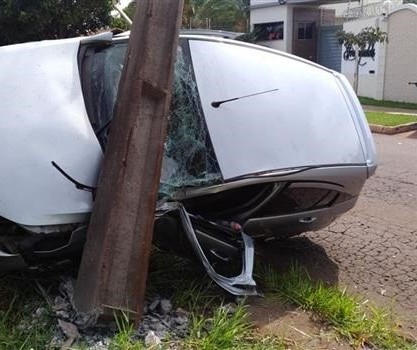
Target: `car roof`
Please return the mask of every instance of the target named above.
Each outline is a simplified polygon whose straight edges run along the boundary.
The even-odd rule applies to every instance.
[[[180,30],[180,35],[198,35],[207,36],[218,37],[228,39],[234,39],[239,36],[243,34],[243,33],[227,31],[218,30],[200,29],[184,29]],[[119,34],[115,35],[114,34],[114,38],[128,38],[130,34],[130,31],[126,31]]]

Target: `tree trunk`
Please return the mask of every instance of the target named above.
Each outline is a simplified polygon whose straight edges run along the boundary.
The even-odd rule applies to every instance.
[[[357,95],[358,95],[359,77],[359,73],[360,59],[359,59],[355,57],[355,65],[354,82],[354,90],[356,94]]]

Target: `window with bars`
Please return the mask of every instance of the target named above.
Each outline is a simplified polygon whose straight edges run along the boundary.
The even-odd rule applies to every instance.
[[[313,22],[304,22],[302,23],[298,23],[298,39],[300,40],[304,40],[313,39],[314,37],[315,23]]]

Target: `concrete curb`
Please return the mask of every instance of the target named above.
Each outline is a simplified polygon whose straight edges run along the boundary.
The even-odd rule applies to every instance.
[[[389,126],[385,126],[370,124],[369,125],[372,132],[377,133],[390,135],[407,132],[410,131],[417,130],[417,122],[411,122],[413,123],[409,123],[391,127]]]

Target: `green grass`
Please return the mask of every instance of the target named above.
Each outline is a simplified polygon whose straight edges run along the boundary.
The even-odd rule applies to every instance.
[[[217,303],[218,299],[211,296],[211,292],[205,293],[211,290],[212,286],[203,281],[194,281],[189,288],[183,288],[184,294],[188,296],[186,299],[193,308],[190,312],[190,322],[191,324],[188,337],[181,340],[167,340],[162,342],[160,348],[165,349],[177,348],[187,350],[248,350],[252,349],[257,350],[283,350],[287,348],[284,340],[274,336],[262,336],[258,335],[250,322],[246,307],[242,302],[231,312],[229,307],[223,302]],[[134,328],[127,318],[122,316],[117,319],[118,330],[109,347],[109,350],[135,350],[152,349],[146,347],[142,341],[135,340],[134,333]]]
[[[259,275],[268,296],[279,298],[302,307],[303,309],[311,311],[323,322],[333,326],[335,330],[345,337],[355,346],[370,345],[378,349],[417,349],[417,344],[413,344],[397,334],[397,330],[390,311],[380,308],[367,306],[360,298],[348,295],[345,291],[341,291],[334,286],[326,286],[320,282],[313,282],[303,268],[294,267],[286,273],[280,274],[268,267],[260,268]]]
[[[169,253],[155,249],[152,253],[148,275],[146,294],[150,298],[156,295],[169,298],[176,307],[180,307],[189,310],[196,310],[199,306],[204,313],[204,307],[210,307],[213,305],[220,304],[225,298],[227,294],[214,284],[212,280],[207,275],[203,267],[197,261],[185,259]]]
[[[189,337],[182,342],[181,347],[187,349],[200,349],[205,350],[228,349],[234,349],[238,350],[251,349],[266,350],[273,349],[282,350],[286,348],[284,341],[276,337],[270,336],[260,336],[255,333],[253,327],[249,321],[249,316],[244,305],[240,303],[231,314],[226,307],[220,306],[214,309],[211,315],[207,316],[199,314],[192,314],[192,325]]]
[[[177,342],[167,341],[163,347],[167,348],[174,344],[182,349],[198,349],[207,350],[224,349],[247,350],[251,349],[260,350],[285,349],[285,343],[281,339],[271,336],[265,337],[257,334],[250,322],[246,308],[243,303],[239,304],[233,312],[223,306],[229,302],[231,297],[218,287],[206,274],[200,264],[155,249],[152,256],[148,278],[147,293],[152,294],[158,292],[165,291],[176,307],[180,307],[190,312],[191,325],[188,338]]]
[[[250,322],[247,310],[243,303],[238,305],[232,313],[226,305],[230,300],[230,296],[225,293],[208,278],[199,264],[155,249],[152,255],[147,287],[147,293],[151,298],[153,294],[158,294],[171,299],[174,307],[181,307],[189,312],[190,325],[189,334],[184,340],[166,340],[161,344],[162,349],[176,348],[191,350],[251,350],[284,350],[286,344],[282,339],[272,336],[262,336],[258,334]],[[134,340],[133,328],[125,317],[117,320],[118,331],[111,344],[110,350],[140,350],[145,349],[143,342]]]
[[[267,350],[288,348],[288,341],[278,337],[260,335],[250,322],[247,309],[243,302],[237,305],[233,313],[225,306],[231,298],[212,282],[198,265],[184,259],[156,250],[152,257],[148,283],[148,295],[160,294],[171,299],[174,307],[181,307],[190,313],[190,327],[188,336],[181,340],[166,339],[162,344],[162,349],[177,348],[181,349],[224,350]],[[386,349],[417,349],[417,347],[398,335],[390,312],[383,309],[370,307],[359,298],[351,296],[335,287],[312,281],[303,269],[295,267],[284,273],[278,273],[268,267],[258,269],[257,276],[267,297],[279,298],[311,311],[322,322],[331,326],[358,348],[361,344],[368,344],[379,350]],[[36,281],[25,278],[19,279],[1,277],[0,300],[0,349],[45,349],[50,342],[56,326],[56,322],[43,294],[36,291]],[[117,318],[118,331],[111,341],[110,350],[146,350],[145,344],[134,336],[134,328],[127,318],[122,315]],[[39,306],[49,310],[34,323],[32,315]],[[74,349],[84,349],[82,343],[73,345]]]
[[[392,114],[381,112],[366,112],[367,119],[370,124],[386,126],[397,126],[403,124],[411,123],[413,122],[417,122],[417,116],[410,115],[396,114]]]
[[[115,315],[116,323],[118,328],[118,332],[113,338],[109,346],[109,350],[142,350],[146,349],[146,348],[143,342],[134,339],[134,327],[133,325],[125,314],[122,314],[118,316]]]
[[[273,336],[258,336],[249,321],[249,317],[244,305],[240,303],[231,314],[225,306],[219,305],[206,314],[200,313],[200,309],[196,312],[191,312],[191,322],[190,333],[188,337],[182,340],[171,340],[165,341],[160,344],[160,349],[166,349],[203,350],[282,350],[287,349],[285,341]],[[109,346],[109,350],[150,350],[152,347],[147,348],[142,341],[134,340],[134,331],[133,327],[127,318],[122,318],[117,321],[119,330]]]
[[[392,101],[378,100],[366,97],[358,97],[358,98],[362,105],[377,106],[386,107],[397,108],[408,109],[412,109],[417,110],[417,103],[413,103],[403,102]],[[416,88],[416,92],[417,94],[417,90]]]
[[[45,349],[51,340],[54,326],[53,322],[52,313],[47,303],[43,297],[36,292],[36,286],[33,281],[15,279],[4,276],[0,276],[0,283],[1,287],[0,296],[0,349],[7,350]],[[32,316],[39,307],[45,310],[37,319]]]

